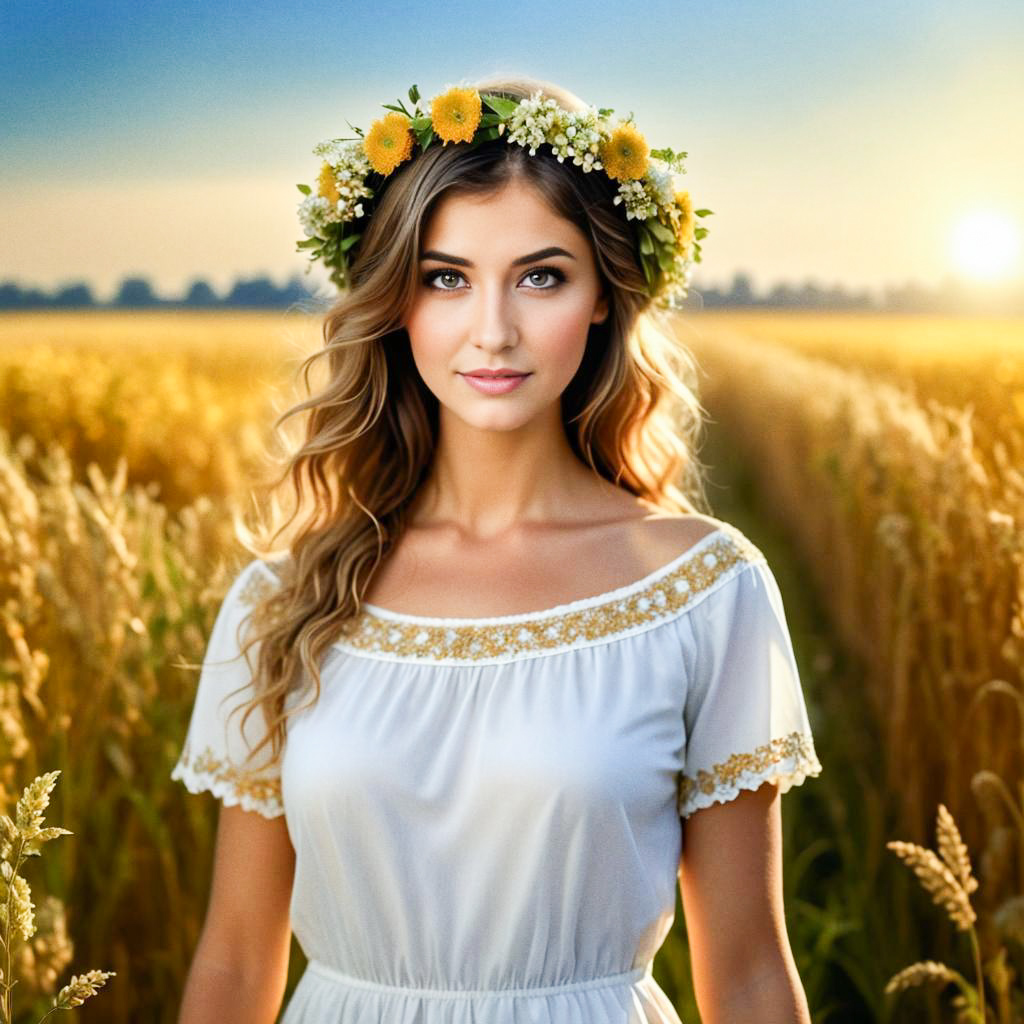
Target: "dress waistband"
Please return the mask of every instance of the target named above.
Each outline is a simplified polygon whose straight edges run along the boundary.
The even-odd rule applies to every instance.
[[[562,994],[571,992],[633,983],[652,974],[653,961],[646,965],[623,972],[579,981],[546,986],[476,990],[464,989],[432,989],[389,985],[346,974],[316,959],[309,959],[307,969],[325,978],[344,985],[384,994],[392,994],[425,998],[449,999],[516,996],[531,997]]]

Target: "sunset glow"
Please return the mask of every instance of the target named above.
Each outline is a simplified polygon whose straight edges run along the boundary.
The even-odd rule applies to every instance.
[[[961,218],[952,231],[950,247],[952,259],[957,268],[967,275],[979,280],[990,281],[1008,276],[1018,269],[1021,250],[1021,240],[1019,226],[1010,218],[996,211],[985,210],[974,212]]]

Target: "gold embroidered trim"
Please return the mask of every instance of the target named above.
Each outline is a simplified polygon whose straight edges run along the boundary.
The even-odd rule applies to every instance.
[[[282,792],[280,778],[259,777],[248,771],[240,769],[233,764],[216,756],[211,747],[207,746],[200,755],[190,759],[186,752],[179,763],[180,767],[203,778],[203,780],[229,787],[232,792],[242,797],[247,797],[266,808],[277,810],[282,809]]]
[[[811,737],[798,730],[756,748],[753,752],[734,754],[725,761],[714,765],[711,771],[701,770],[693,777],[683,774],[680,779],[678,807],[681,812],[685,804],[692,795],[699,792],[710,796],[722,788],[736,787],[744,774],[751,773],[755,775],[763,773],[771,766],[795,757],[797,771],[812,774],[818,764]]]
[[[763,560],[764,556],[739,530],[726,523],[712,541],[676,565],[672,570],[646,586],[620,598],[554,615],[543,614],[510,622],[482,622],[450,625],[384,618],[365,610],[350,623],[351,629],[337,645],[358,651],[385,652],[417,659],[474,661],[555,649],[586,641],[601,640],[668,617],[682,609],[738,562]]]

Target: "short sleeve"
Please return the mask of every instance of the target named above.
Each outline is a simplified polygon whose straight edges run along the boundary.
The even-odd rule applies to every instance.
[[[246,810],[255,810],[268,819],[284,814],[280,782],[280,756],[273,765],[270,742],[243,768],[248,753],[264,735],[266,719],[261,706],[257,704],[242,727],[243,707],[254,695],[250,664],[241,648],[250,612],[266,588],[274,587],[274,572],[260,560],[253,560],[237,575],[220,605],[207,645],[185,741],[170,778],[181,781],[191,793],[210,791],[227,806],[239,805]],[[258,641],[246,652],[254,667],[259,647]]]
[[[822,771],[817,757],[781,595],[771,569],[762,556],[744,564],[690,610],[694,649],[691,678],[683,713],[685,728],[684,766],[680,778],[678,809],[683,818],[704,807],[734,799],[743,790],[754,790],[765,782],[778,783],[780,794]]]

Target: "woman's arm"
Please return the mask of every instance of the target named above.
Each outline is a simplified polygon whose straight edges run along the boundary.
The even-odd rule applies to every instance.
[[[184,989],[178,1024],[273,1024],[279,1012],[287,978],[291,936],[290,907],[295,859],[284,815],[268,820],[256,812],[220,805],[210,898],[205,921]]]
[[[745,790],[733,799],[698,810],[684,820],[684,838],[679,877],[697,1001],[703,1024],[810,1024],[811,1017],[789,943],[783,911],[781,809],[777,785],[765,783],[757,790]]]

